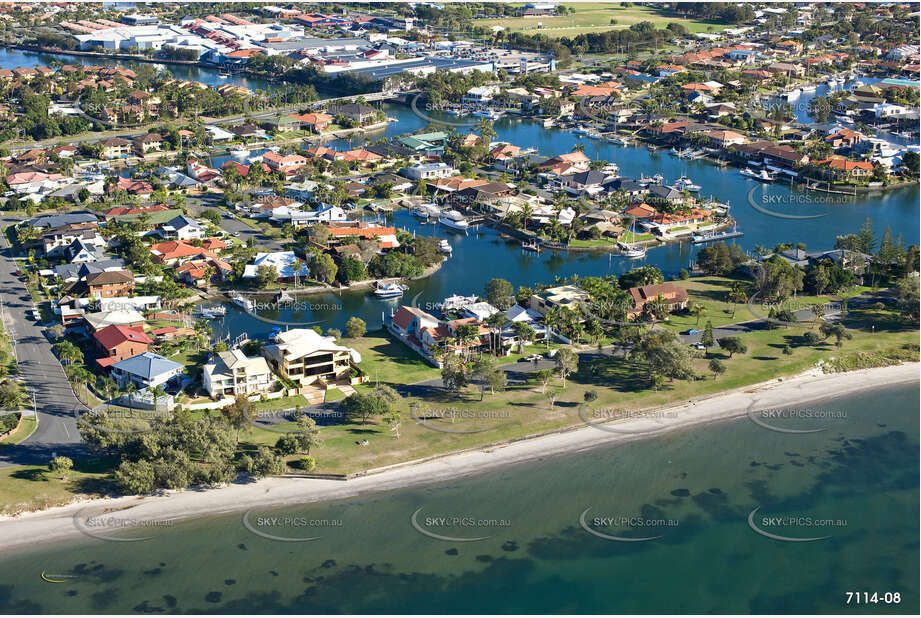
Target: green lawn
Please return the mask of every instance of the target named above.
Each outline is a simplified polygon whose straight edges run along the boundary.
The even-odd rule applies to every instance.
[[[10,435],[0,440],[0,445],[11,445],[18,444],[26,439],[34,432],[37,427],[37,420],[35,416],[29,416],[24,418],[23,418],[17,430]]]
[[[413,350],[389,336],[384,329],[374,331],[370,331],[360,338],[355,339],[344,337],[339,341],[340,344],[353,348],[361,354],[362,361],[359,366],[372,381],[396,384],[407,384],[440,377],[440,370],[427,363]]]
[[[553,37],[572,37],[584,33],[597,33],[609,30],[623,29],[644,21],[652,22],[657,28],[663,28],[672,22],[680,23],[693,32],[719,31],[729,26],[684,18],[671,13],[666,8],[634,5],[625,7],[618,3],[570,3],[562,6],[575,8],[575,15],[522,18],[501,18],[477,20],[476,24],[488,28],[492,26],[503,26],[509,31],[538,32]],[[611,25],[612,19],[616,20],[617,24]],[[538,31],[538,23],[542,25]]]
[[[77,461],[73,470],[68,475],[68,480],[64,481],[52,476],[45,466],[17,466],[0,469],[0,514],[6,515],[48,508],[69,503],[80,497],[98,497],[106,493],[104,488],[108,474],[107,466],[99,462],[83,463]]]
[[[264,401],[254,402],[253,407],[258,411],[273,411],[294,408],[299,406],[303,407],[310,406],[306,398],[300,395],[285,397]]]

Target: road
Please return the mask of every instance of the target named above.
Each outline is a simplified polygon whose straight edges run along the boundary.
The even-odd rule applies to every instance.
[[[253,228],[237,218],[232,219],[222,216],[219,225],[221,229],[230,234],[238,234],[237,238],[246,243],[252,238],[255,246],[261,250],[272,251],[282,251],[284,248],[283,244],[265,234],[261,230]],[[223,201],[223,195],[207,193],[187,200],[187,205],[191,213],[197,217],[206,209],[214,209],[223,214],[230,211],[221,205]]]
[[[65,455],[72,458],[86,453],[75,420],[75,412],[87,409],[76,397],[59,361],[53,353],[51,344],[38,324],[28,315],[35,306],[23,282],[13,274],[18,267],[11,257],[7,239],[3,235],[0,239],[0,296],[3,304],[2,315],[5,327],[13,340],[21,379],[28,393],[34,392],[38,426],[34,433],[20,444],[0,449],[0,466],[46,464],[55,455]],[[13,219],[0,219],[4,228],[11,223]]]

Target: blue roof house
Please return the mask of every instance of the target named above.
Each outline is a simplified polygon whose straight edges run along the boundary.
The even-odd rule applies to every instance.
[[[125,359],[111,365],[111,373],[121,389],[131,381],[140,389],[156,387],[183,373],[184,365],[170,360],[153,352],[144,352],[144,353]]]

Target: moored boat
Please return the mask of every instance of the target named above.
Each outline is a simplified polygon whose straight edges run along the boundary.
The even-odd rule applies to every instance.
[[[395,283],[390,283],[377,287],[374,291],[374,295],[379,298],[395,298],[403,296],[403,295],[408,288],[407,286]]]
[[[469,225],[465,217],[458,211],[453,209],[444,213],[439,217],[438,222],[443,225],[449,228],[461,231],[465,231],[468,229]]]

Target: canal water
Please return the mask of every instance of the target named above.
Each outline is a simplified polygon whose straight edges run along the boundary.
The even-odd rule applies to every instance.
[[[244,524],[241,512],[183,522],[151,521],[143,532],[121,531],[114,537],[150,537],[148,541],[120,542],[83,536],[6,554],[0,564],[0,613],[373,613],[536,613],[702,613],[887,613],[918,614],[918,597],[918,387],[916,383],[808,405],[821,420],[780,420],[786,429],[824,429],[799,435],[767,430],[747,418],[502,469],[440,483],[325,503],[253,509]],[[847,605],[847,592],[878,592],[880,604]],[[756,532],[747,522],[754,509],[753,527],[787,539],[826,538],[809,542],[776,540]],[[652,538],[647,541],[610,540],[595,533],[622,538]],[[42,572],[63,583],[42,582]]]
[[[623,147],[556,128],[545,129],[540,123],[508,116],[492,123],[498,139],[551,156],[569,152],[580,143],[589,157],[616,163],[624,176],[636,178],[661,174],[670,182],[685,174],[702,187],[699,196],[729,204],[743,237],[733,241],[749,252],[757,246],[772,247],[781,242],[806,243],[808,250],[832,249],[837,235],[856,232],[868,217],[879,235],[889,226],[908,244],[919,243],[919,191],[917,185],[892,191],[848,196],[796,191],[783,184],[764,184],[742,177],[736,168],[718,166],[707,161],[679,159],[664,150],[650,151],[644,146]],[[506,279],[519,287],[573,276],[620,274],[641,264],[653,264],[671,276],[690,265],[698,248],[688,241],[651,248],[643,260],[630,260],[600,252],[543,251],[540,255],[522,252],[518,243],[501,238],[493,229],[484,226],[465,235],[437,225],[421,224],[405,210],[386,218],[390,224],[414,233],[448,239],[454,248],[453,256],[432,277],[412,283],[403,300],[378,300],[364,291],[312,295],[296,307],[263,314],[267,319],[285,322],[312,322],[323,328],[342,328],[350,316],[362,317],[371,329],[380,326],[383,314],[414,297],[419,307],[438,302],[450,294],[482,294],[485,283],[494,276]],[[422,129],[472,132],[476,119],[461,119],[438,112],[425,112],[429,118],[446,123],[468,123],[467,128],[433,122],[414,113],[408,105],[383,104],[383,111],[394,120],[382,131],[330,142],[332,148],[345,149]],[[245,331],[254,336],[266,336],[276,324],[260,321],[232,306],[223,320],[214,322],[216,334],[234,337]],[[270,84],[235,74],[223,80],[214,69],[169,65],[175,76],[210,84],[235,83],[263,90]],[[52,59],[99,65],[106,59],[56,56],[11,50],[0,51],[0,68],[46,64]],[[781,215],[820,216],[809,220],[768,215],[765,210]],[[228,157],[214,157],[212,164],[221,165]],[[112,60],[106,63],[125,65],[122,61]]]

